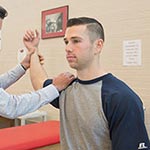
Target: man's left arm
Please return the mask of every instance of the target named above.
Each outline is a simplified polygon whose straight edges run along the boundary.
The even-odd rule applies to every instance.
[[[126,97],[122,95],[114,94],[111,100],[111,103],[106,103],[110,105],[110,106],[106,107],[112,109],[108,111],[107,117],[109,124],[110,136],[112,143],[112,149],[117,150],[140,150],[140,149],[144,150],[148,150],[150,149],[150,145],[149,140],[144,121],[144,112],[142,103],[140,99],[136,96],[130,96]]]

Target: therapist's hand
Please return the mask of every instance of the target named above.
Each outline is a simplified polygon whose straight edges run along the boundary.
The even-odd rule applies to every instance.
[[[57,91],[61,91],[67,87],[75,78],[76,77],[72,74],[68,72],[64,72],[64,73],[59,74],[57,77],[53,78],[53,82],[51,83],[59,90]]]

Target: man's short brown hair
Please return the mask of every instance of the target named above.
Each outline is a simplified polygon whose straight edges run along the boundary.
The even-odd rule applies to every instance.
[[[0,18],[3,19],[8,15],[8,13],[6,9],[1,6],[0,7]]]

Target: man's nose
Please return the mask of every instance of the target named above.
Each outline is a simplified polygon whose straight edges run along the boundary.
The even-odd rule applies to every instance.
[[[73,50],[73,49],[70,43],[68,43],[65,48],[66,52],[72,52]]]

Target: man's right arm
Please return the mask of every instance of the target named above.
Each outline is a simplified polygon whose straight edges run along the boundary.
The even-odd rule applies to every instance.
[[[43,86],[44,81],[49,78],[48,77],[47,74],[40,62],[38,55],[38,48],[37,48],[39,43],[40,37],[39,39],[39,34],[37,30],[36,29],[34,34],[34,32],[29,30],[29,32],[28,30],[24,36],[23,40],[24,44],[30,53],[31,51],[35,52],[31,55],[30,66],[30,76],[33,87],[36,90],[42,88]],[[74,77],[75,76],[70,73],[66,72],[59,75],[55,78],[53,79],[52,84],[60,91],[66,88],[74,78]]]
[[[48,78],[48,76],[45,70],[41,64],[39,60],[38,54],[35,52],[31,57],[30,72],[30,76],[33,88],[36,90],[40,89],[42,88],[44,83]],[[74,75],[68,72],[65,72],[58,75],[58,76],[52,79],[52,84],[56,87],[58,91],[60,91],[66,88],[74,79],[75,78]]]
[[[37,90],[43,87],[43,84],[46,79],[48,79],[48,77],[46,72],[41,64],[40,65],[39,58],[36,52],[31,56],[30,69],[30,77],[32,84],[33,88],[36,90]]]

